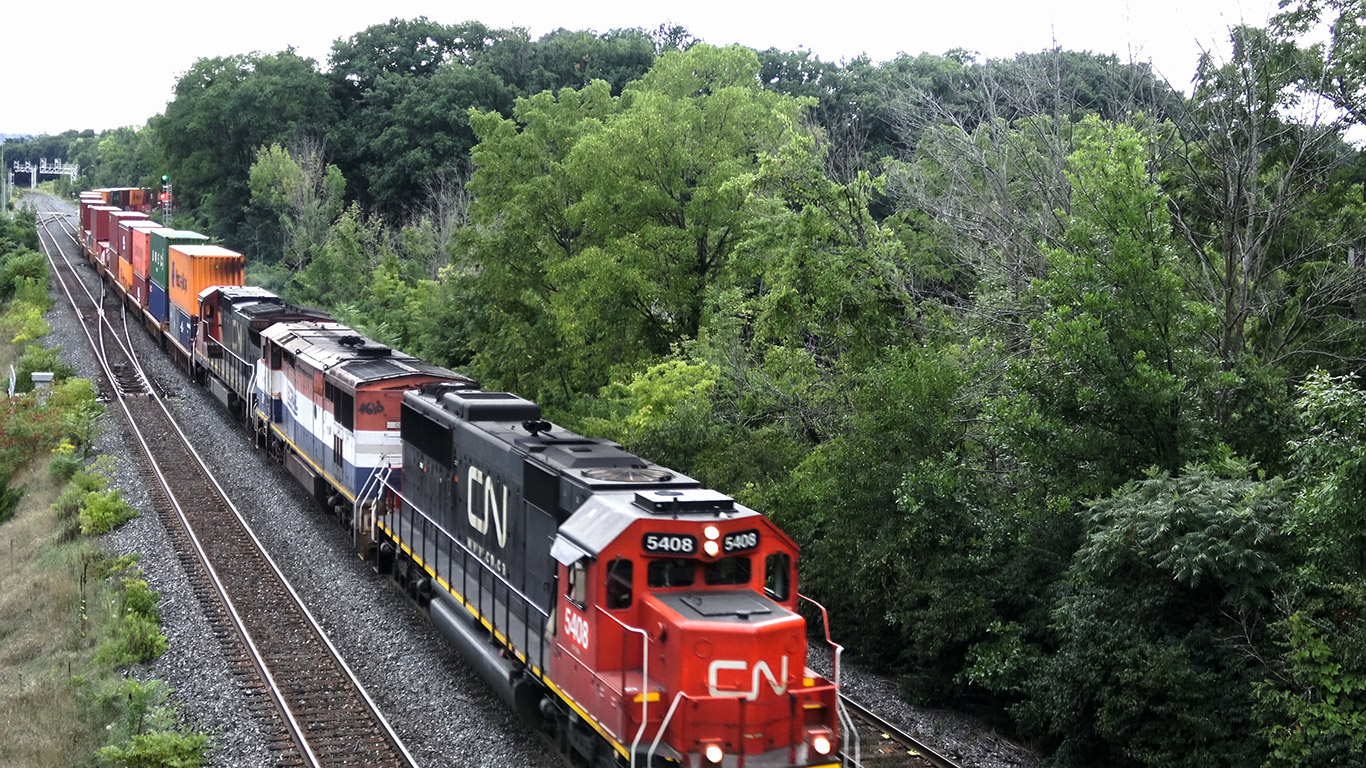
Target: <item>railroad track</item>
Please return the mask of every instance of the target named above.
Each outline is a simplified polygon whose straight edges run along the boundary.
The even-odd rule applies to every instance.
[[[858,738],[856,746],[846,736],[844,748],[853,754],[846,754],[850,764],[867,768],[960,768],[959,765],[857,702],[841,694],[840,699],[846,710],[855,722]]]
[[[176,544],[186,572],[247,696],[248,707],[259,717],[278,766],[413,766],[417,764],[254,535],[179,428],[132,353],[126,321],[116,334],[112,318],[125,316],[121,304],[91,292],[70,253],[74,227],[66,216],[40,212],[40,239],[60,285],[70,301],[106,374],[102,389],[124,414],[141,449],[143,465],[154,491],[154,507]]]

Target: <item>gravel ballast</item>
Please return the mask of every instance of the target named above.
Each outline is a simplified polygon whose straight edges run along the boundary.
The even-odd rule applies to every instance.
[[[145,334],[135,332],[136,350],[149,375],[170,393],[169,404],[200,455],[206,458],[223,488],[422,766],[558,766],[555,756],[488,688],[443,639],[420,610],[404,598],[398,588],[374,573],[351,549],[349,535],[280,468],[252,446],[248,436],[204,390],[195,386]],[[121,412],[111,402],[95,446],[97,452],[115,457],[116,471],[113,484],[142,515],[103,538],[104,547],[114,554],[140,553],[146,580],[161,595],[160,608],[169,648],[147,673],[168,683],[184,721],[209,733],[216,746],[209,759],[212,766],[263,766],[271,762],[262,736],[242,697],[159,520],[151,509],[138,465],[126,456],[133,442]],[[1027,750],[1000,739],[968,717],[949,712],[923,710],[903,703],[890,681],[844,665],[844,691],[966,766],[1033,768],[1041,762]],[[57,307],[46,317],[53,330],[43,343],[62,347],[62,358],[84,377],[100,380],[89,344],[59,288],[52,288]],[[81,268],[88,285],[98,284],[93,270]]]

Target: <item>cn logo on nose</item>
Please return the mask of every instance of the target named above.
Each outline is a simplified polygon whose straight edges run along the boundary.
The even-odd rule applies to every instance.
[[[726,660],[720,659],[712,661],[708,667],[708,687],[710,695],[720,697],[744,698],[751,701],[758,699],[761,678],[765,679],[776,696],[786,692],[789,667],[788,655],[781,656],[780,674],[777,678],[765,661],[759,661],[751,667],[748,662],[741,660]],[[722,672],[739,672],[738,679],[743,682],[749,676],[750,688],[746,691],[733,685],[724,690],[719,687]],[[735,676],[726,676],[734,681]]]

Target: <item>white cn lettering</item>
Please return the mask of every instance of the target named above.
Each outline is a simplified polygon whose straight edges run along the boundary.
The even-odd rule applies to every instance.
[[[501,505],[499,501],[498,490],[493,483],[488,482],[488,476],[476,467],[471,466],[469,472],[469,482],[471,486],[467,492],[467,519],[472,528],[482,535],[486,535],[492,518],[496,537],[500,548],[506,546],[507,537],[508,491],[506,485],[502,489]],[[483,499],[482,516],[476,515],[474,507],[476,495],[481,495]],[[482,495],[476,492],[474,485],[482,486]]]
[[[747,662],[740,660],[715,660],[708,666],[708,688],[710,696],[721,697],[745,698],[751,701],[758,699],[761,676],[765,678],[776,696],[786,692],[789,666],[788,655],[781,656],[780,676],[776,677],[765,661],[759,661],[751,669]],[[742,673],[747,669],[751,670],[752,684],[750,691],[720,690],[719,685],[719,676],[722,671],[737,671]]]

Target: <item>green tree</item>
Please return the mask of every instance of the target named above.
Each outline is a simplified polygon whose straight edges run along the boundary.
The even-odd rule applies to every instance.
[[[1215,311],[1217,323],[1213,347],[1224,368],[1237,368],[1248,355],[1260,364],[1291,367],[1300,372],[1366,359],[1358,343],[1362,329],[1354,307],[1366,294],[1366,276],[1346,264],[1346,254],[1366,237],[1360,182],[1340,173],[1354,154],[1341,140],[1341,126],[1315,117],[1294,118],[1303,104],[1302,87],[1314,75],[1312,59],[1295,45],[1254,27],[1232,29],[1233,57],[1222,65],[1206,55],[1199,64],[1189,108],[1175,116],[1176,135],[1165,163],[1176,231],[1193,263],[1192,285]]]
[[[304,269],[312,259],[314,250],[326,240],[329,229],[341,214],[344,204],[345,181],[336,165],[324,164],[321,147],[307,142],[301,142],[297,149],[287,150],[276,144],[260,148],[249,171],[249,185],[253,207],[268,214],[264,223],[271,224],[279,231],[279,252],[284,270],[292,272]]]
[[[1165,198],[1150,175],[1151,152],[1147,141],[1136,129],[1088,118],[1078,131],[1066,171],[1071,207],[1057,245],[1046,250],[1047,275],[1034,283],[1032,295],[1039,317],[1028,324],[1030,351],[1009,366],[1010,391],[1000,403],[1003,442],[1011,446],[1025,470],[1039,474],[1059,493],[1080,499],[1106,493],[1150,465],[1172,472],[1207,451],[1207,436],[1200,434],[1202,394],[1213,371],[1212,361],[1199,353],[1199,340],[1209,311],[1186,298]]]
[[[468,329],[478,372],[491,383],[555,402],[606,384],[614,365],[628,370],[697,335],[709,289],[718,283],[754,215],[749,192],[761,152],[776,149],[795,136],[800,102],[760,90],[756,82],[757,58],[745,49],[698,46],[662,57],[648,75],[614,98],[605,81],[518,101],[515,122],[488,112],[471,120],[481,141],[475,152],[472,216],[476,228],[461,248],[452,288],[477,307]]]
[[[1015,709],[1024,726],[1056,750],[1059,763],[1075,765],[1242,766],[1259,764],[1263,755],[1252,718],[1251,686],[1260,670],[1247,664],[1247,654],[1267,650],[1261,621],[1285,571],[1287,542],[1282,532],[1290,510],[1290,495],[1281,481],[1256,480],[1252,466],[1229,460],[1214,466],[1191,465],[1176,475],[1158,472],[1090,505],[1084,516],[1085,537],[1071,568],[1065,590],[1052,609],[1052,633],[1057,647],[1044,654],[1034,674],[1021,680],[1026,699]]]
[[[1305,86],[1328,98],[1334,105],[1348,113],[1356,124],[1366,124],[1366,21],[1366,9],[1361,0],[1283,0],[1280,4],[1283,11],[1272,23],[1273,31],[1287,38],[1314,38],[1326,26],[1326,41],[1313,42],[1309,48],[1316,60],[1314,75]]]
[[[393,19],[333,43],[328,78],[344,118],[330,126],[327,143],[345,177],[353,181],[355,200],[393,220],[399,220],[420,202],[425,183],[444,168],[463,165],[473,140],[466,117],[469,108],[508,109],[512,103],[498,77],[473,68],[492,47],[501,45],[510,33],[473,22],[447,26],[422,17],[413,20]]]
[[[213,234],[238,245],[253,259],[263,247],[252,229],[243,226],[249,192],[249,170],[260,147],[276,143],[287,146],[297,139],[321,136],[338,115],[329,85],[312,59],[300,58],[292,49],[273,54],[256,54],[200,59],[176,83],[174,99],[167,105],[166,112],[153,123],[165,168],[172,178],[177,196],[206,219]]]

